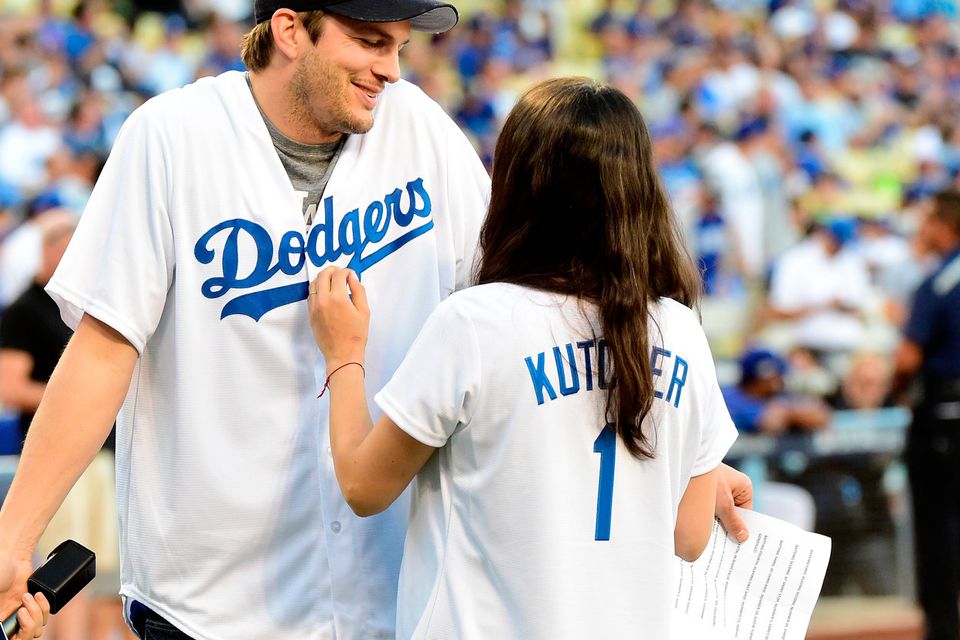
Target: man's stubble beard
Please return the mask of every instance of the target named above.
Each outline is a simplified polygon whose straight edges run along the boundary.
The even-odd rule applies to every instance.
[[[352,86],[349,76],[315,52],[311,52],[297,68],[291,80],[291,89],[294,100],[294,118],[309,127],[326,134],[334,133],[361,134],[368,132],[372,126],[372,117],[365,119],[359,118],[350,112],[348,105],[350,100],[349,92]],[[317,94],[322,94],[322,104],[327,109],[327,113],[316,113],[314,106]]]

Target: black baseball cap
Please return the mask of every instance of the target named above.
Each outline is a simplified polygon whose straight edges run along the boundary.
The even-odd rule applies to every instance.
[[[364,22],[396,22],[410,20],[412,30],[434,33],[441,33],[449,30],[457,24],[459,17],[457,10],[452,4],[435,0],[255,0],[255,18],[257,24],[269,20],[278,9],[285,8],[300,12],[319,10],[332,14]]]

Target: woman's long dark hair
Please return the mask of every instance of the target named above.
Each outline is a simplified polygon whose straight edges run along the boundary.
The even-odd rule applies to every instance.
[[[613,358],[615,373],[607,389],[606,413],[630,452],[638,458],[653,457],[654,449],[640,427],[651,408],[654,394],[650,341],[648,337],[649,303],[666,296],[690,307],[696,304],[700,287],[697,273],[681,241],[679,229],[655,170],[649,132],[636,106],[621,91],[585,78],[562,78],[542,82],[524,95],[510,114],[501,133],[494,157],[492,199],[481,234],[482,260],[478,268],[476,283],[506,282],[574,296],[597,303],[603,337]]]

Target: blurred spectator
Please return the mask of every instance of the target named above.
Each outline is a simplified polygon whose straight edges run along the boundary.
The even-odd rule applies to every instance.
[[[22,223],[16,226],[8,233],[0,247],[0,313],[29,287],[41,263],[42,247],[42,234],[38,225],[29,218]]]
[[[103,120],[103,109],[101,96],[93,92],[85,92],[79,96],[70,111],[65,123],[63,139],[65,143],[75,154],[92,153],[99,153],[104,154],[109,150],[106,139],[106,133]]]
[[[485,14],[479,14],[467,22],[466,29],[467,37],[454,49],[454,57],[456,61],[457,69],[464,84],[469,85],[473,79],[479,75],[481,69],[490,55],[493,42],[492,23],[491,19]]]
[[[492,101],[478,89],[467,90],[460,108],[455,113],[455,119],[459,125],[472,135],[480,144],[481,149],[493,149],[499,127],[499,122]]]
[[[842,380],[839,391],[832,397],[830,403],[834,409],[867,411],[893,406],[892,388],[893,372],[889,359],[878,353],[864,352],[854,356],[845,375]]]
[[[703,288],[705,296],[728,295],[735,295],[740,286],[738,256],[734,239],[728,226],[719,209],[716,198],[709,191],[703,190],[700,206],[700,217],[696,224],[692,238],[703,283]]]
[[[765,434],[778,437],[791,432],[809,432],[824,428],[830,420],[830,412],[819,400],[787,394],[784,389],[784,374],[787,369],[786,361],[772,352],[764,349],[750,349],[740,358],[740,377],[738,385],[725,387],[722,391],[727,407],[738,430],[748,434]],[[765,482],[758,487],[756,507],[758,511],[792,523],[806,530],[814,530],[816,506],[813,498],[808,491],[792,482]],[[773,478],[778,475],[774,469]]]
[[[828,397],[836,392],[839,386],[838,373],[819,360],[814,352],[807,348],[798,346],[794,346],[788,353],[789,371],[786,378],[786,388],[792,393],[823,398]],[[833,365],[838,369],[847,363],[836,361]]]
[[[83,211],[105,160],[96,153],[88,150],[77,156],[69,147],[61,147],[48,158],[47,167],[49,178],[47,186],[35,198],[34,207],[41,209],[64,207],[76,212]]]
[[[906,453],[914,513],[916,566],[919,599],[926,616],[927,640],[953,640],[960,637],[960,615],[957,610],[960,593],[960,434],[960,274],[960,191],[945,191],[936,196],[933,207],[919,231],[928,249],[940,257],[943,263],[921,284],[915,295],[902,341],[896,354],[896,371],[901,382],[915,376],[920,388],[909,433]]]
[[[674,118],[651,125],[655,157],[660,169],[660,176],[669,195],[676,215],[688,237],[696,250],[697,234],[692,232],[697,222],[697,217],[705,214],[703,197],[708,191],[703,185],[703,176],[689,153],[690,132],[682,118]],[[710,202],[708,208],[715,209],[718,216],[721,216],[715,195],[709,194]]]
[[[950,181],[950,177],[945,167],[940,162],[938,157],[942,155],[942,151],[936,154],[938,158],[928,157],[918,158],[918,174],[914,180],[905,187],[905,198],[918,200],[933,196],[940,191],[948,187]]]
[[[873,595],[895,593],[895,580],[889,569],[894,563],[893,524],[881,480],[891,456],[867,454],[809,457],[803,435],[830,427],[832,410],[817,397],[786,393],[783,380],[789,364],[771,351],[756,349],[746,352],[741,359],[741,380],[737,387],[723,389],[724,396],[735,423],[741,431],[787,437],[770,472],[775,481],[770,501],[790,500],[794,510],[803,502],[800,496],[809,495],[815,508],[816,520],[815,530],[833,538],[834,550],[823,593],[837,594],[849,591]],[[862,408],[876,408],[877,396],[885,396],[889,388],[889,370],[882,361],[871,360],[864,356],[851,371],[851,375],[844,383],[841,394],[844,403],[853,403]],[[761,507],[764,512],[788,519],[796,516],[780,511],[781,504]]]
[[[864,334],[863,312],[870,290],[869,272],[862,256],[848,248],[856,233],[856,223],[853,219],[836,218],[819,227],[810,238],[783,254],[775,266],[770,291],[770,314],[772,319],[786,322],[790,326],[792,343],[809,349],[816,353],[834,354],[859,348]]]
[[[823,402],[815,398],[793,396],[785,392],[784,377],[788,365],[784,359],[770,351],[762,349],[749,349],[740,359],[741,374],[737,386],[723,388],[724,399],[738,430],[748,433],[782,434],[788,431],[815,431],[826,427],[830,419],[830,410]]]
[[[892,0],[891,5],[891,9],[894,15],[898,18],[905,21],[916,21],[939,15],[954,17],[957,15],[957,8],[956,3],[952,0]]]
[[[788,170],[778,141],[768,119],[762,115],[745,119],[737,135],[742,151],[753,166],[758,182],[763,205],[763,232],[762,245],[764,270],[789,248],[796,244],[799,238],[798,231],[792,219],[788,194]]]
[[[757,279],[763,276],[765,268],[765,251],[764,247],[765,223],[763,194],[755,167],[744,152],[746,130],[741,130],[736,142],[725,140],[715,126],[705,125],[701,127],[698,145],[700,164],[708,185],[718,196],[720,210],[736,239],[744,275],[749,279]]]
[[[35,217],[32,224],[37,230],[41,246],[40,263],[29,287],[0,315],[0,400],[6,406],[21,412],[21,435],[25,436],[34,412],[40,402],[46,382],[50,377],[71,333],[63,323],[56,305],[43,289],[62,257],[76,224],[76,216],[64,210],[50,210]]]
[[[860,226],[861,232],[860,249],[870,269],[872,281],[884,297],[882,311],[890,326],[898,329],[906,322],[907,308],[913,293],[925,275],[924,269],[913,253],[910,243],[901,235],[906,231],[898,231],[893,227],[896,222],[903,230],[908,224],[908,214],[903,213],[898,220],[866,219],[861,221]]]
[[[826,172],[827,162],[824,153],[819,146],[815,132],[811,130],[806,130],[799,134],[798,143],[796,151],[796,163],[797,167],[804,171],[811,182],[815,182]]]
[[[213,13],[206,28],[205,35],[208,46],[208,51],[200,67],[199,75],[207,75],[214,76],[229,70],[244,71],[245,68],[239,54],[239,47],[243,36],[244,30],[239,23],[225,18]]]
[[[634,38],[640,39],[649,37],[656,33],[658,26],[657,21],[653,14],[653,2],[650,0],[636,0],[634,9],[627,19],[627,28],[630,35]]]
[[[898,586],[895,573],[889,569],[896,565],[894,535],[895,527],[884,481],[889,465],[895,460],[895,454],[864,452],[830,457],[813,462],[797,480],[818,492],[823,508],[818,511],[818,530],[833,539],[834,551],[824,586],[824,594],[857,593],[867,595],[889,595],[897,592]],[[890,359],[877,353],[863,352],[854,356],[837,392],[830,399],[831,406],[842,413],[835,414],[838,418],[848,412],[872,412],[893,406],[892,388],[893,370]]]
[[[526,71],[550,61],[554,50],[552,28],[548,15],[535,6],[522,0],[504,0],[504,8],[502,16],[495,26],[492,48],[495,56],[513,62],[514,68],[520,71]]]
[[[589,30],[595,34],[600,34],[608,27],[622,19],[616,7],[618,1],[614,0],[603,0],[601,10],[590,23]]]
[[[0,179],[17,189],[22,196],[30,197],[43,188],[48,178],[45,165],[46,161],[62,144],[62,136],[58,130],[47,122],[35,100],[28,100],[12,106],[12,120],[0,130]]]

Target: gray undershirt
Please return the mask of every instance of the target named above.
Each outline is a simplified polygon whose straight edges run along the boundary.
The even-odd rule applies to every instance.
[[[334,142],[321,144],[306,144],[295,141],[283,135],[268,119],[254,96],[254,100],[266,126],[280,160],[295,190],[306,193],[302,207],[305,222],[308,226],[313,223],[314,216],[322,199],[323,193],[341,151],[346,135]],[[246,74],[247,85],[253,95],[252,85],[248,74]]]

